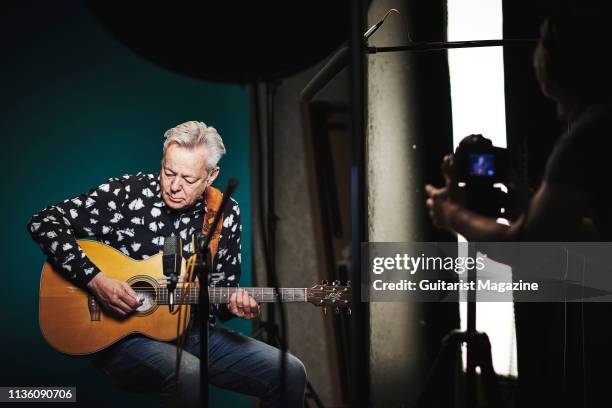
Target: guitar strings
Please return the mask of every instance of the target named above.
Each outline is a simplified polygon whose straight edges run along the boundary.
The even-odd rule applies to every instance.
[[[141,288],[143,289],[136,288],[132,288],[138,292],[158,292],[161,290],[167,290],[166,286],[158,289],[150,288]],[[220,292],[227,291],[227,288],[221,287],[209,287],[209,291]],[[246,288],[236,287],[230,287],[230,291],[235,292],[241,289],[250,293],[256,293],[256,291],[250,291]],[[305,288],[286,288],[281,290],[281,293],[288,292],[293,290],[303,292]],[[330,292],[324,290],[310,289],[310,292],[321,293]],[[199,289],[199,286],[194,286],[190,285],[189,290],[195,290]],[[181,290],[186,287],[180,287],[176,290]],[[274,288],[269,288],[271,292]],[[254,289],[260,290],[258,287]],[[183,291],[186,292],[186,290]]]

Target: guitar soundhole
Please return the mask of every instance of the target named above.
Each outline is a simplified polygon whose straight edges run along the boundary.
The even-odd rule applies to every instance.
[[[157,292],[156,287],[149,282],[141,280],[133,282],[129,282],[131,286],[138,296],[143,302],[141,306],[136,309],[136,315],[147,315],[153,312],[157,307]]]

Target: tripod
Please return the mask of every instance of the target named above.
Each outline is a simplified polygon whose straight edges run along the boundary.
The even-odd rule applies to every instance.
[[[435,361],[416,406],[419,408],[423,408],[432,406],[433,399],[437,391],[436,385],[449,384],[445,380],[451,378],[455,367],[457,352],[461,344],[465,343],[467,350],[467,363],[465,387],[466,389],[465,408],[476,408],[478,404],[478,385],[476,368],[480,366],[481,372],[484,398],[488,407],[502,407],[501,395],[496,375],[492,365],[491,346],[487,333],[476,331],[476,294],[475,290],[469,290],[468,295],[467,331],[456,330],[452,331],[444,337],[441,349]],[[468,271],[468,281],[476,283],[477,277],[475,266]],[[476,249],[473,245],[468,243],[468,257],[476,257]]]
[[[281,341],[279,329],[277,324],[271,321],[265,322],[261,321],[257,329],[253,334],[253,338],[262,338],[265,333],[266,342],[276,347],[280,347]],[[311,383],[307,379],[306,387],[305,400],[304,404],[306,408],[310,408],[309,400],[311,400],[317,408],[324,408],[323,404]]]

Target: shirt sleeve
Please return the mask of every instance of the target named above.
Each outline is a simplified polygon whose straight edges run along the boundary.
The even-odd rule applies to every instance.
[[[70,281],[79,287],[86,288],[87,283],[100,271],[98,267],[90,261],[75,240],[79,238],[101,237],[112,233],[117,224],[123,218],[122,209],[129,195],[129,185],[126,178],[112,178],[89,192],[49,207],[33,215],[27,226],[32,237],[42,250],[55,270],[63,275]]]
[[[241,237],[242,227],[239,207],[236,201],[232,200],[229,208],[224,215],[223,222],[223,226],[220,239],[220,243],[226,243],[223,247],[219,247],[214,264],[215,272],[219,273],[221,278],[212,284],[217,287],[238,286],[241,274]],[[217,316],[222,321],[226,321],[234,317],[229,311],[226,305],[216,305],[212,309],[213,314]]]

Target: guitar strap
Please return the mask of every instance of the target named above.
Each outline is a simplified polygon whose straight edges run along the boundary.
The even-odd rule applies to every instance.
[[[223,196],[220,190],[209,186],[206,190],[205,197],[206,207],[206,211],[204,218],[202,232],[204,235],[208,235],[212,226],[212,224],[221,204]],[[221,218],[212,239],[210,243],[211,259],[214,260],[218,249],[220,235],[223,224],[223,214]]]

